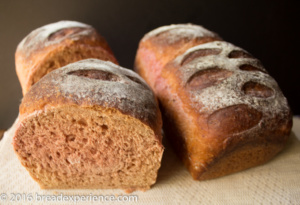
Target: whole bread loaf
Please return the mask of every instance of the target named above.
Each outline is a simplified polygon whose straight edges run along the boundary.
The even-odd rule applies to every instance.
[[[49,24],[39,28],[33,31],[20,42],[15,53],[16,69],[18,77],[22,87],[23,95],[29,90],[29,88],[45,75],[53,70],[73,62],[89,58],[95,58],[109,61],[117,63],[117,62],[112,52],[104,38],[91,26],[81,23],[73,21],[60,21],[55,23]]]
[[[44,189],[90,188],[120,188],[128,192],[136,190],[147,190],[156,181],[157,173],[161,163],[163,151],[161,131],[162,123],[160,112],[154,95],[143,79],[134,72],[120,67],[112,63],[94,59],[88,59],[73,63],[49,73],[38,82],[31,87],[24,97],[20,106],[20,114],[13,142],[14,149],[23,166],[28,170],[30,174]]]
[[[219,177],[265,163],[282,150],[287,143],[292,125],[292,115],[286,99],[275,81],[264,68],[260,61],[242,49],[222,40],[218,35],[200,26],[188,24],[182,24],[162,27],[154,30],[144,36],[140,42],[135,61],[135,69],[148,83],[158,97],[161,105],[165,132],[167,137],[195,180],[204,180]]]

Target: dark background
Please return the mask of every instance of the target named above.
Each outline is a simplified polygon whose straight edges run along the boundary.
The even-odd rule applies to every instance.
[[[137,0],[121,0],[117,1],[111,0],[74,0],[66,1],[62,0],[40,1],[25,0],[21,1],[6,1],[0,0],[0,118],[0,129],[7,129],[18,115],[18,107],[22,97],[21,90],[15,71],[14,62],[14,53],[18,43],[32,30],[46,24],[62,20],[77,20],[94,26],[108,41],[121,65],[128,68],[132,68],[138,43],[145,33],[159,26],[178,23],[189,23],[199,24],[218,33],[223,39],[247,50],[262,61],[269,72],[278,82],[289,102],[294,114],[300,115],[300,99],[299,64],[295,62],[300,58],[299,53],[300,45],[299,41],[300,33],[298,29],[300,25],[299,8],[295,1],[275,1],[209,0],[183,1],[175,0],[171,1]]]

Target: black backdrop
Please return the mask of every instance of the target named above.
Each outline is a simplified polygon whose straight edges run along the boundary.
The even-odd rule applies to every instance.
[[[299,57],[299,13],[299,7],[295,1],[271,1],[211,0],[183,1],[175,0],[171,1],[137,0],[121,0],[117,1],[111,0],[73,0],[65,1],[61,0],[41,1],[26,0],[22,1],[8,1],[0,0],[0,98],[0,129],[9,127],[18,114],[18,106],[22,97],[20,87],[14,69],[14,54],[17,44],[32,30],[43,25],[61,20],[77,20],[94,26],[108,41],[121,65],[128,68],[132,68],[137,47],[139,41],[145,33],[159,26],[177,23],[189,23],[199,24],[220,34],[224,40],[228,41],[247,50],[262,61],[269,72],[277,81],[288,99],[294,113],[300,115],[299,100],[300,85],[298,72],[299,66],[296,62]]]

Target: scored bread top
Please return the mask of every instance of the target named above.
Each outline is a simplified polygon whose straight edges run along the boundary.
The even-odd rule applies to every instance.
[[[110,62],[96,59],[85,59],[68,65],[51,72],[31,87],[24,97],[20,106],[20,114],[25,116],[36,112],[40,110],[48,109],[54,107],[69,105],[75,105],[95,109],[99,106],[106,108],[115,108],[124,113],[132,116],[140,120],[148,125],[158,133],[160,132],[159,128],[161,124],[161,118],[155,96],[143,79],[134,72],[116,65]]]
[[[277,83],[267,72],[259,60],[255,58],[246,51],[227,42],[221,41],[215,41],[196,46],[191,48],[168,64],[164,69],[162,75],[166,80],[171,74],[176,80],[178,84],[186,93],[191,103],[192,109],[196,112],[207,117],[207,122],[209,127],[213,127],[217,130],[221,130],[223,135],[237,133],[244,131],[262,123],[266,126],[271,126],[271,121],[275,119],[285,119],[290,120],[291,114],[287,101],[280,89]],[[243,120],[244,124],[240,124],[239,120]],[[248,118],[252,120],[247,123]]]
[[[100,35],[97,32],[92,26],[82,23],[74,21],[60,21],[58,22],[49,24],[41,27],[34,30],[23,39],[19,44],[17,48],[17,53],[21,53],[25,58],[29,60],[32,55],[37,52],[43,52],[44,48],[55,45],[59,45],[65,41],[83,41],[85,44],[95,46],[100,46],[107,50],[107,51],[111,53],[111,50],[108,45],[104,38]]]
[[[153,88],[153,83],[160,74],[164,66],[179,55],[183,53],[188,49],[196,45],[221,39],[218,35],[206,29],[201,26],[190,24],[179,24],[177,25],[163,26],[156,29],[146,34],[140,42],[135,62],[135,69],[147,82]],[[145,56],[144,60],[140,60],[144,57]],[[145,67],[147,69],[140,69]]]
[[[199,111],[202,112],[208,111],[213,112],[221,107],[231,106],[237,104],[244,103],[252,106],[259,110],[264,109],[264,112],[288,110],[288,104],[286,99],[283,95],[275,80],[269,75],[259,60],[253,57],[247,52],[242,49],[224,41],[216,41],[196,46],[188,50],[182,55],[173,60],[178,65],[179,77],[182,79],[179,82],[188,89],[194,102],[197,103],[201,101],[202,105]],[[239,52],[245,54],[240,57],[230,57],[233,52]],[[245,70],[246,66],[250,69]],[[203,79],[206,75],[207,79]]]

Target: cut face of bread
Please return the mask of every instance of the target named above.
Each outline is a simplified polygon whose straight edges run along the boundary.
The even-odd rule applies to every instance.
[[[121,188],[127,190],[133,190],[137,189],[146,190],[156,181],[157,170],[159,169],[162,152],[162,148],[155,136],[154,132],[147,126],[138,120],[127,115],[125,115],[115,109],[99,109],[83,108],[75,107],[60,107],[49,110],[45,113],[35,114],[23,121],[16,134],[15,141],[15,149],[21,162],[28,170],[33,178],[40,183],[41,188],[51,189],[80,188]]]
[[[160,114],[156,100],[151,90],[139,76],[132,71],[120,67],[112,63],[93,59],[89,59],[70,64],[51,72],[34,85],[24,97],[20,107],[20,117],[14,140],[14,149],[22,164],[29,172],[32,177],[40,184],[41,188],[50,189],[92,188],[107,189],[116,188],[123,189],[129,192],[136,190],[147,190],[155,183],[163,152],[161,132],[162,123]]]

